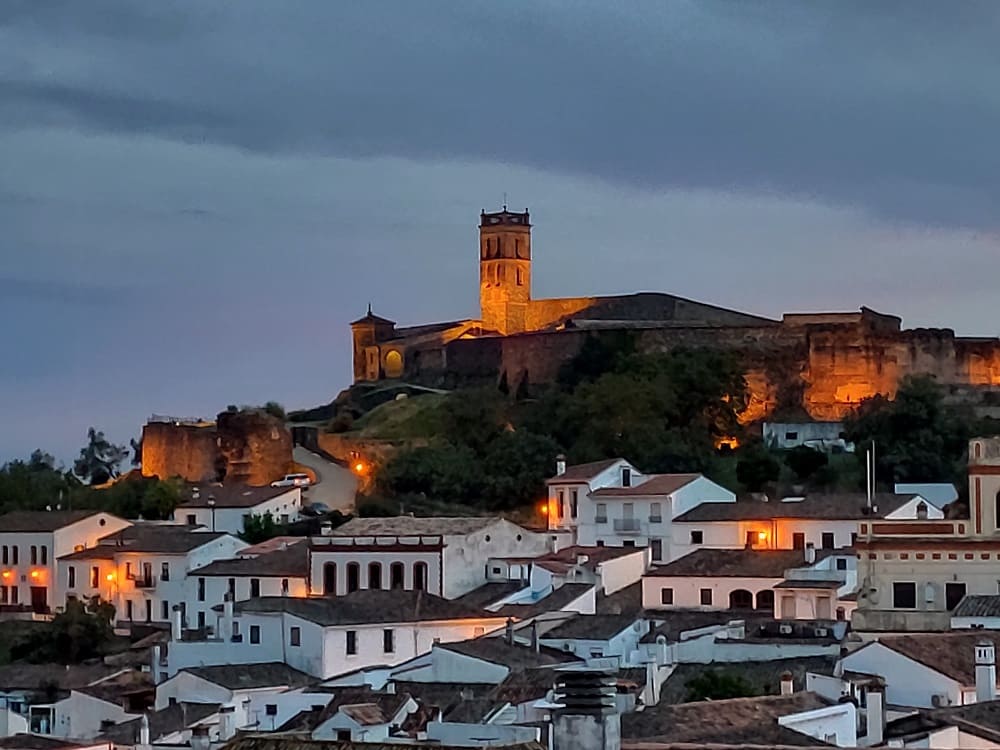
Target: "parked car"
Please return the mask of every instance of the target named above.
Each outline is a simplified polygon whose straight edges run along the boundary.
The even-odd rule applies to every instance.
[[[332,509],[324,503],[320,502],[316,502],[303,506],[300,514],[307,516],[312,516],[316,517],[328,515],[332,513]]]
[[[307,487],[313,483],[308,475],[304,473],[294,473],[285,475],[282,479],[272,482],[270,487]]]

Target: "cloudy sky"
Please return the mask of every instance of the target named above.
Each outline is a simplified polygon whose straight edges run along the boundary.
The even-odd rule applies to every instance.
[[[291,408],[326,402],[349,382],[349,323],[371,301],[376,312],[408,324],[477,314],[477,212],[508,202],[533,211],[536,297],[660,290],[766,315],[795,310],[852,310],[863,304],[902,315],[909,326],[949,326],[962,334],[995,335],[1000,193],[1000,6],[996,3],[667,1],[618,3],[576,0],[414,2],[5,0],[0,12],[0,461],[41,447],[69,460],[93,424],[125,443],[151,412],[209,416],[229,404],[279,400]]]

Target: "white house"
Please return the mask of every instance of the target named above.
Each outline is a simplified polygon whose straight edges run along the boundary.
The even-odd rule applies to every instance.
[[[916,633],[881,637],[878,641],[872,641],[841,659],[837,672],[854,672],[883,677],[886,686],[885,695],[886,703],[904,706],[931,708],[971,704],[981,700],[994,700],[996,693],[995,649],[1000,642],[1000,634],[994,630],[950,633]]]
[[[171,610],[174,605],[182,605],[188,625],[205,627],[212,606],[222,600],[209,601],[206,594],[188,576],[190,571],[205,566],[213,560],[231,558],[248,544],[224,532],[212,532],[200,527],[161,522],[138,522],[101,538],[93,546],[58,558],[58,589],[61,601],[73,597],[84,599],[98,596],[115,604],[118,622],[148,622],[167,623],[171,621]]]
[[[203,593],[203,600],[209,607],[221,604],[228,593],[234,602],[259,597],[304,597],[309,595],[309,540],[305,537],[281,537],[261,544],[240,549],[235,558],[215,560],[188,573],[188,609],[195,612],[199,595]]]
[[[854,445],[846,440],[843,436],[844,427],[842,422],[814,422],[787,423],[763,422],[762,427],[762,436],[764,444],[770,447],[785,450],[801,446],[808,447],[821,452],[854,452]]]
[[[302,504],[301,487],[258,487],[213,483],[193,485],[187,489],[187,498],[176,507],[173,517],[176,522],[191,525],[200,525],[211,530],[237,534],[243,531],[245,519],[251,516],[261,516],[270,513],[277,523],[287,523],[299,520]]]
[[[582,583],[595,584],[602,595],[610,595],[639,581],[650,565],[650,553],[648,548],[613,547],[591,547],[571,546],[558,551],[535,557],[492,558],[488,562],[487,576],[489,581],[518,581],[531,584],[532,589],[538,591],[568,583]]]
[[[888,723],[884,731],[885,744],[891,747],[920,748],[949,748],[955,750],[981,750],[1000,747],[1000,717],[997,712],[1000,705],[996,700],[960,706],[934,709],[923,709],[914,714],[894,719]]]
[[[641,666],[646,663],[645,650],[639,648],[643,637],[649,632],[650,624],[645,618],[629,615],[580,615],[561,623],[544,633],[538,640],[541,645],[572,654],[586,661],[599,661],[601,666],[612,665],[616,668]]]
[[[29,608],[38,613],[47,613],[53,608],[61,605],[64,599],[58,592],[56,561],[61,556],[94,546],[99,538],[128,526],[129,522],[107,513],[93,510],[59,511],[16,511],[0,516],[0,607],[18,607]]]
[[[653,562],[665,562],[675,557],[671,549],[671,524],[673,519],[704,503],[734,503],[736,499],[734,494],[700,474],[643,474],[625,459],[610,459],[605,461],[569,466],[560,458],[557,462],[557,474],[548,480],[549,498],[547,514],[549,529],[570,530],[575,536],[575,544],[583,546],[649,546]]]
[[[852,547],[858,538],[860,522],[878,520],[935,520],[943,518],[942,511],[916,494],[903,495],[880,493],[874,496],[870,505],[863,493],[834,493],[791,497],[773,501],[762,495],[727,504],[717,503],[700,505],[674,519],[672,546],[675,558],[701,548],[730,549],[749,547],[756,549],[804,549],[808,543],[819,549],[836,549]]]
[[[426,518],[402,516],[389,518],[356,518],[334,530],[333,535],[314,538],[311,553],[311,591],[328,595],[340,595],[366,589],[398,589],[412,591],[426,591],[450,599],[460,596],[484,584],[488,575],[488,561],[492,558],[516,556],[533,557],[552,551],[553,540],[548,534],[531,531],[501,518],[492,517]]]
[[[346,696],[340,696],[325,709],[310,736],[315,740],[333,740],[371,743],[388,741],[393,730],[401,725],[408,716],[417,710],[419,704],[408,694],[388,694],[366,697],[359,696],[352,698],[350,691],[346,691]]]
[[[505,625],[506,619],[420,591],[363,590],[337,598],[305,598],[265,597],[223,606],[212,636],[184,637],[175,618],[167,654],[167,677],[189,667],[225,664],[244,664],[279,661],[307,674],[324,679],[374,665],[400,663],[430,650],[434,643],[468,639]]]
[[[809,545],[805,550],[700,549],[666,565],[654,568],[642,580],[642,602],[646,609],[687,608],[753,610],[783,619],[844,620],[851,604],[839,600],[854,592],[854,554],[825,550],[816,551]]]

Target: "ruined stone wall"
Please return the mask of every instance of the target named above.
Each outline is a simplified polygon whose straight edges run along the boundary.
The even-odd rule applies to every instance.
[[[142,442],[141,468],[143,476],[165,479],[176,477],[193,482],[213,481],[216,477],[217,437],[215,426],[178,425],[171,422],[150,422],[143,427]]]
[[[242,483],[252,486],[264,486],[286,474],[292,464],[292,452],[293,446],[291,434],[282,421],[263,412],[249,410],[236,412],[224,412],[218,415],[217,428],[219,439],[219,451],[225,463],[225,474],[224,481]]]

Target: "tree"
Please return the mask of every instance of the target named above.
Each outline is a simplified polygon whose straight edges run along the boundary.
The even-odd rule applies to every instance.
[[[248,515],[244,518],[243,529],[239,537],[250,544],[258,544],[279,535],[281,529],[275,521],[273,516],[269,511],[261,515],[255,514]]]
[[[724,670],[707,670],[688,681],[686,685],[687,691],[687,701],[720,700],[755,696],[756,692],[751,684],[740,676]]]
[[[829,460],[826,454],[804,445],[799,445],[785,452],[784,462],[793,472],[798,480],[804,481],[816,474],[819,470],[828,465]]]
[[[268,401],[263,408],[265,412],[283,421],[287,419],[286,409],[279,403],[275,401]]]
[[[759,448],[746,451],[737,462],[736,469],[737,480],[750,492],[759,492],[767,484],[778,480],[780,473],[780,465],[766,450]]]
[[[136,468],[141,467],[142,461],[142,436],[137,440],[133,438],[130,441],[130,445],[132,452],[131,465]]]
[[[898,482],[950,481],[962,487],[965,468],[963,460],[971,433],[977,425],[969,409],[945,406],[945,390],[930,376],[908,376],[901,383],[894,400],[890,400],[881,395],[865,399],[854,413],[845,420],[845,434],[862,457],[874,442],[875,447],[877,479],[887,484]]]
[[[113,621],[115,614],[114,605],[95,597],[85,603],[77,599],[68,599],[63,611],[55,615],[49,628],[32,634],[29,638],[12,648],[11,655],[14,659],[27,659],[35,663],[55,662],[69,664],[100,656],[114,638]]]
[[[42,510],[49,506],[68,505],[70,498],[79,488],[80,482],[71,474],[55,467],[55,460],[50,454],[36,449],[27,460],[15,460],[0,466],[0,511],[5,512],[16,509],[29,510]]]
[[[128,451],[124,446],[116,445],[107,440],[103,432],[91,427],[88,431],[88,443],[80,452],[80,457],[74,462],[74,474],[89,484],[102,484],[118,476],[118,468],[121,463],[128,455]]]

